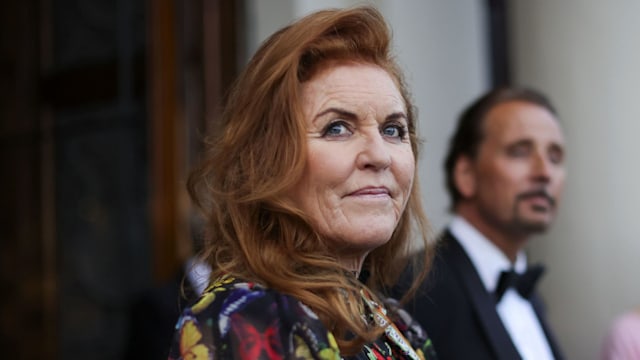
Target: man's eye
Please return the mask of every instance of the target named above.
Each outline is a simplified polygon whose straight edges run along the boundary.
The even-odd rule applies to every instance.
[[[400,139],[404,138],[407,132],[406,128],[400,125],[397,125],[393,124],[395,125],[391,125],[385,126],[382,130],[382,134],[387,137],[389,137],[400,138]]]
[[[529,147],[527,146],[514,146],[508,150],[508,154],[511,156],[516,157],[523,157],[528,155],[529,153]]]
[[[562,164],[563,160],[563,153],[560,151],[550,151],[549,156],[550,161],[554,164],[558,164],[556,165]]]
[[[323,132],[323,136],[327,136],[332,137],[342,136],[351,134],[351,132],[345,123],[341,121],[338,121],[331,123],[327,126]]]

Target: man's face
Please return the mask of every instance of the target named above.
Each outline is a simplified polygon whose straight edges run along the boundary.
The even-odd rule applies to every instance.
[[[553,114],[541,106],[521,101],[510,101],[498,105],[489,111],[485,119],[483,140],[478,150],[477,158],[470,162],[470,184],[467,196],[487,225],[501,231],[514,232],[526,234],[544,231],[555,218],[565,178],[564,155],[564,138],[558,123]]]

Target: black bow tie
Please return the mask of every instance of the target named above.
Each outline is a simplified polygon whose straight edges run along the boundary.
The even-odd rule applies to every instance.
[[[496,302],[499,302],[506,291],[510,286],[517,290],[522,297],[528,299],[532,294],[537,282],[544,272],[544,267],[541,265],[534,265],[529,267],[525,273],[521,274],[517,273],[512,269],[508,271],[502,271],[495,291]]]

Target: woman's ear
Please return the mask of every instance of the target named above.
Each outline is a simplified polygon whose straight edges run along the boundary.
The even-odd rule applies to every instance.
[[[454,180],[456,188],[463,198],[469,198],[474,196],[476,191],[476,176],[472,160],[467,156],[460,156],[457,160],[454,169]]]

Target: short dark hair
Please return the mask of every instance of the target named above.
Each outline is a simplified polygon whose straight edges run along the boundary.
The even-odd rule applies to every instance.
[[[507,87],[499,87],[488,92],[476,100],[463,111],[458,120],[457,127],[453,136],[450,140],[448,151],[444,164],[447,189],[450,195],[451,201],[451,210],[453,210],[462,197],[456,186],[454,178],[454,168],[457,161],[460,156],[466,156],[473,160],[476,156],[484,137],[483,127],[487,113],[496,106],[502,103],[513,101],[522,101],[541,106],[557,116],[555,108],[547,97],[539,91],[529,88]]]

